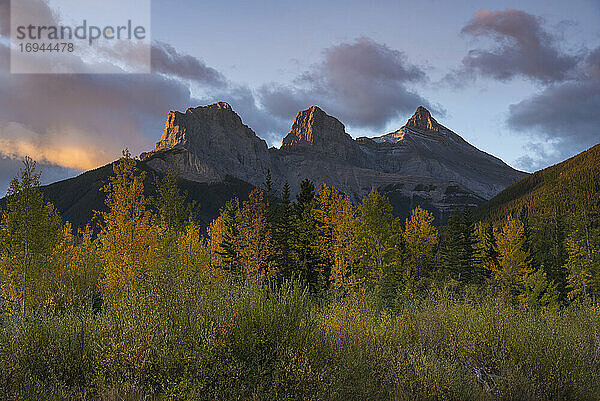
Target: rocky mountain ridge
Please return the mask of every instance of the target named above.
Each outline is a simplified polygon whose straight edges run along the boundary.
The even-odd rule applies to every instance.
[[[472,146],[457,134],[437,122],[425,108],[420,106],[403,127],[396,131],[379,137],[353,139],[340,121],[314,106],[298,113],[289,132],[283,139],[281,148],[268,148],[266,142],[258,137],[224,101],[216,104],[189,109],[184,113],[169,111],[162,137],[152,152],[142,154],[140,158],[151,168],[160,172],[177,169],[184,178],[198,182],[215,183],[223,181],[228,175],[258,186],[263,185],[267,170],[271,172],[275,188],[279,189],[288,181],[293,193],[298,191],[301,180],[308,178],[318,186],[325,182],[348,194],[354,201],[358,201],[373,188],[377,188],[407,208],[421,203],[442,216],[448,214],[457,207],[479,205],[527,174],[513,169],[500,160]]]

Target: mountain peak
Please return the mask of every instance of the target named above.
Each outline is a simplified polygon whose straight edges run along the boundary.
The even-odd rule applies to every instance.
[[[431,130],[438,130],[439,125],[435,119],[431,115],[429,111],[423,106],[419,106],[416,110],[412,117],[409,119],[405,125],[405,127],[409,127],[413,128]]]
[[[216,141],[221,141],[225,142],[235,137],[250,138],[256,137],[259,141],[264,142],[257,137],[252,130],[244,124],[239,116],[228,103],[222,101],[213,104],[189,108],[183,113],[176,111],[168,112],[166,123],[160,141],[156,144],[155,151],[177,148],[188,148],[205,146],[205,142]]]
[[[283,139],[282,148],[309,145],[320,147],[327,143],[334,143],[346,140],[351,138],[345,131],[344,125],[337,119],[329,115],[317,106],[311,106],[311,107],[298,113],[291,128],[290,133]]]
[[[216,103],[204,106],[194,107],[196,108],[188,108],[185,113],[202,112],[214,110],[224,110],[233,112],[233,110],[231,106],[226,102],[222,101]]]
[[[298,113],[288,135],[283,139],[281,149],[284,150],[297,150],[302,149],[321,154],[326,154],[340,160],[347,160],[351,158],[359,158],[358,154],[360,153],[359,147],[348,133],[346,133],[344,124],[334,117],[329,115],[317,106],[311,106],[311,107]]]

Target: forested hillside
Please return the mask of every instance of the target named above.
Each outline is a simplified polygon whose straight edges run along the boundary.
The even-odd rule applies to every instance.
[[[147,198],[148,175],[126,151],[100,189],[106,199],[95,220],[96,228],[73,229],[43,197],[35,164],[28,159],[11,184],[0,222],[0,393],[7,399],[143,399],[268,399],[596,399],[600,397],[597,325],[600,317],[597,296],[600,292],[598,208],[596,170],[577,165],[554,174],[556,184],[524,206],[491,223],[476,221],[469,209],[458,210],[440,230],[429,212],[417,206],[405,220],[394,216],[388,199],[374,189],[355,206],[347,195],[325,184],[318,188],[308,180],[301,181],[299,194],[293,200],[287,184],[277,194],[268,174],[262,187],[252,189],[247,198],[232,198],[224,202],[205,232],[193,216],[194,205],[188,202],[176,173],[153,179],[153,198]],[[559,186],[570,173],[570,185]]]
[[[55,207],[64,221],[69,221],[75,229],[84,228],[89,224],[96,228],[94,220],[95,211],[106,211],[106,194],[102,189],[110,180],[115,162],[83,173],[79,176],[40,187],[42,193],[46,202],[51,202]],[[233,177],[226,177],[222,182],[210,184],[206,183],[200,183],[179,178],[176,185],[185,197],[186,203],[194,203],[194,208],[190,211],[192,218],[205,229],[228,199],[235,197],[246,200],[253,186]],[[165,174],[157,172],[149,168],[144,162],[136,161],[136,168],[145,173],[144,186],[144,195],[148,198],[156,197],[157,191],[156,182],[164,178]],[[6,205],[6,197],[0,200],[0,205]]]
[[[474,211],[475,218],[498,227],[509,216],[517,217],[524,225],[528,248],[533,265],[543,269],[557,284],[563,294],[568,291],[570,277],[589,277],[588,284],[593,283],[597,290],[600,283],[598,260],[600,251],[599,237],[600,221],[600,145],[596,145],[588,150],[558,164],[537,172],[512,185],[491,200]],[[569,265],[570,271],[563,267]]]
[[[536,215],[547,213],[549,208],[558,214],[576,214],[578,210],[578,199],[583,192],[588,192],[590,198],[600,196],[600,145],[597,145],[565,161],[529,175],[512,185],[478,208],[474,214],[477,219],[494,222],[501,220],[511,213],[519,212],[522,208],[526,208]]]

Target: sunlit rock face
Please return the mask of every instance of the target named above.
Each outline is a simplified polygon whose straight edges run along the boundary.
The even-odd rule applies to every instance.
[[[396,208],[409,210],[417,204],[425,205],[442,219],[458,207],[468,205],[477,206],[527,174],[513,169],[497,158],[475,148],[455,133],[437,122],[425,108],[420,106],[403,127],[398,130],[379,137],[354,139],[347,133],[343,124],[316,106],[298,113],[289,132],[283,139],[281,148],[268,149],[266,143],[247,127],[227,103],[220,102],[212,105],[188,109],[185,113],[169,112],[163,134],[154,151],[140,155],[149,166],[158,171],[179,170],[182,177],[199,182],[219,182],[229,175],[257,186],[263,185],[267,171],[271,172],[275,189],[279,189],[288,181],[293,193],[298,192],[301,180],[308,178],[318,187],[323,183],[334,186],[357,202],[374,187],[388,195]]]
[[[376,138],[358,138],[361,148],[371,161],[370,168],[387,173],[433,177],[438,179],[454,181],[466,189],[486,199],[491,198],[508,186],[527,175],[512,168],[499,159],[480,150],[470,144],[457,134],[437,122],[422,105],[401,129]]]
[[[346,133],[344,125],[337,119],[328,115],[317,106],[313,106],[308,109],[298,113],[295,119],[289,134],[283,138],[281,149],[284,152],[292,152],[296,151],[301,152],[318,154],[330,158],[356,163],[357,159],[362,159],[362,154],[359,146],[348,133]]]
[[[265,175],[272,166],[266,142],[258,137],[249,127],[243,124],[241,119],[225,101],[207,106],[187,109],[185,113],[174,111],[169,112],[163,133],[153,152],[142,154],[141,159],[146,160],[148,165],[158,171],[178,170],[183,177],[194,181],[211,183],[223,181],[226,176],[230,175],[256,185],[264,180]]]

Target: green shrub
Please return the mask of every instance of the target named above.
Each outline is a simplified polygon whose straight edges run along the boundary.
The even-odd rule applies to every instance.
[[[559,310],[542,310],[499,302],[494,296],[470,293],[468,298],[440,288],[421,295],[399,297],[390,309],[373,291],[316,300],[298,284],[249,286],[197,276],[167,285],[162,278],[127,294],[117,302],[107,303],[98,314],[91,307],[58,313],[37,310],[25,319],[6,316],[0,328],[0,399],[348,399],[600,399],[599,337],[600,307],[589,304],[575,304]]]

